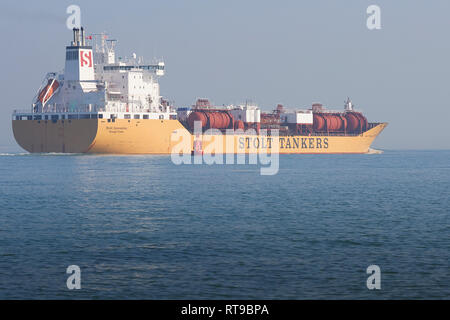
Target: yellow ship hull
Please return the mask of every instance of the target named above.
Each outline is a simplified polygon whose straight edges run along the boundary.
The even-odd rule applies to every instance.
[[[283,136],[277,137],[240,134],[230,135],[211,135],[207,134],[196,136],[192,135],[178,120],[157,120],[117,119],[113,122],[105,119],[74,119],[72,120],[13,120],[12,124],[14,136],[18,144],[27,151],[33,153],[90,153],[113,154],[166,154],[188,152],[194,151],[194,146],[201,145],[201,153],[258,153],[315,154],[346,153],[367,153],[373,141],[388,124],[382,123],[359,135],[353,136]]]

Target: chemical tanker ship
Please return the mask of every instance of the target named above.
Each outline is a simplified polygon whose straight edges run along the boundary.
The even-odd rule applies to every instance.
[[[14,110],[12,122],[13,133],[18,144],[30,153],[98,153],[121,154],[163,154],[191,152],[214,153],[256,153],[260,152],[293,153],[367,153],[373,141],[388,123],[370,123],[362,113],[355,110],[350,100],[346,101],[344,111],[331,111],[316,103],[306,110],[288,110],[279,104],[273,112],[263,113],[256,105],[249,103],[218,107],[214,106],[206,99],[198,99],[194,106],[175,109],[166,99],[160,96],[158,78],[164,74],[164,62],[145,63],[143,59],[133,54],[132,58],[116,58],[115,49],[116,40],[108,39],[105,34],[95,34],[86,36],[83,28],[73,30],[73,40],[66,50],[64,71],[48,73],[34,98],[30,110]]]

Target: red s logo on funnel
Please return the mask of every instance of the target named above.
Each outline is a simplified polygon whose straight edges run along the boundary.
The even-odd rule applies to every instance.
[[[92,51],[86,51],[80,50],[80,57],[81,67],[87,65],[87,67],[92,67]]]

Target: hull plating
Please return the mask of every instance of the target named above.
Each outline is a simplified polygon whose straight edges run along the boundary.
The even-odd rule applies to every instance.
[[[104,119],[76,119],[71,120],[46,121],[30,120],[13,120],[12,125],[15,139],[22,148],[31,153],[47,152],[66,153],[138,154],[169,154],[173,152],[189,152],[194,150],[194,145],[201,145],[202,153],[248,153],[271,152],[298,154],[361,153],[367,153],[373,141],[388,124],[382,123],[360,135],[354,136],[288,136],[272,137],[240,134],[224,136],[208,135],[192,136],[178,120],[136,120],[116,119],[114,123]]]

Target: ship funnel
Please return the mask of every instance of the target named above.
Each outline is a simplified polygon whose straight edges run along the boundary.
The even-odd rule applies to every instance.
[[[77,28],[73,28],[73,38],[72,45],[75,46],[77,45]]]
[[[95,80],[93,54],[91,46],[86,46],[85,35],[85,31],[83,27],[79,28],[73,28],[73,40],[70,46],[66,47],[66,59],[64,73],[64,79],[70,81],[91,81]]]
[[[81,41],[80,45],[83,46],[85,46],[85,36],[84,29],[85,28],[81,27]]]
[[[72,46],[85,46],[85,36],[84,29],[82,26],[81,29],[75,28],[73,28],[73,39]]]

